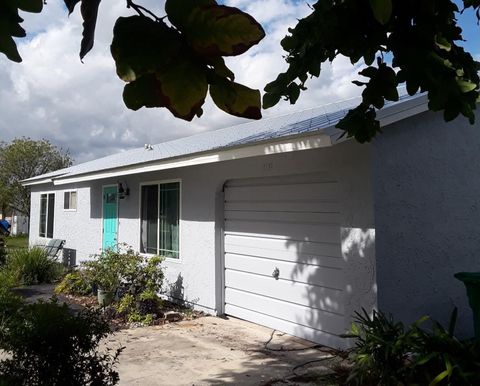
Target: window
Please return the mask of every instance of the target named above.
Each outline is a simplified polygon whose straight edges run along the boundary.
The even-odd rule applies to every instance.
[[[180,182],[170,182],[166,183],[143,185],[141,188],[141,252],[159,255],[172,258],[179,258],[179,228],[180,206]]]
[[[39,235],[40,237],[53,238],[54,213],[55,199],[55,193],[50,193],[48,194],[41,194],[40,203],[40,218]]]
[[[75,191],[66,191],[64,194],[64,210],[68,210],[73,211],[77,209],[77,192]]]

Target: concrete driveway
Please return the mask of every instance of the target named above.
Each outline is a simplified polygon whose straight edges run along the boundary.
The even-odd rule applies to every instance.
[[[124,330],[118,332],[109,339],[109,345],[116,347],[121,344],[126,347],[121,355],[118,368],[120,375],[120,385],[227,385],[295,385],[318,384],[318,375],[328,371],[327,366],[332,364],[331,356],[319,348],[312,348],[312,343],[250,323],[233,318],[225,319],[213,317],[205,317],[192,321],[187,321],[152,327]],[[295,367],[311,361],[318,361],[305,366]],[[318,362],[322,357],[327,360]]]

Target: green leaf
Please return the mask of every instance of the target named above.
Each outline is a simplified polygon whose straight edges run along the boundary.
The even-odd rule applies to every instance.
[[[69,15],[73,12],[76,5],[76,4],[80,2],[82,0],[64,0],[64,2],[69,12]]]
[[[193,10],[195,8],[200,6],[215,5],[218,3],[214,0],[167,0],[165,3],[165,10],[167,14],[169,20],[172,24],[178,28],[188,23],[188,18]]]
[[[460,79],[457,80],[457,85],[458,85],[462,93],[467,93],[476,89],[477,87],[477,85],[475,83],[468,81]]]
[[[166,100],[166,107],[171,111],[173,115],[184,120],[191,121],[200,109],[204,103],[208,88],[206,73],[199,65],[185,61],[169,68],[162,72],[157,73],[157,78],[161,85],[161,91]]]
[[[187,49],[182,44],[182,40],[180,34],[162,22],[156,22],[148,18],[139,16],[119,17],[115,24],[113,32],[113,40],[111,46],[111,52],[116,64],[117,73],[120,78],[125,81],[132,81],[141,76],[148,73],[152,73],[170,66],[175,66],[180,55],[184,55]]]
[[[375,18],[380,24],[384,25],[390,20],[392,13],[392,0],[370,0],[370,5],[373,12]]]
[[[0,52],[4,53],[7,57],[9,59],[13,61],[18,63],[22,62],[22,59],[18,52],[16,45],[13,39],[9,36],[8,35],[0,34]]]
[[[123,98],[125,103],[128,108],[136,111],[137,110],[144,106],[149,108],[156,107],[165,107],[165,102],[161,90],[161,86],[154,74],[147,74],[128,84],[124,87]]]
[[[435,38],[435,44],[441,49],[445,51],[450,52],[452,47],[451,43],[441,35],[437,35]]]
[[[295,83],[291,83],[288,88],[289,98],[290,104],[295,104],[299,97],[300,93],[300,87]]]
[[[264,38],[265,33],[262,27],[253,17],[237,8],[214,4],[201,5],[201,4],[191,7],[191,0],[167,0],[166,5],[166,11],[170,21],[180,30],[194,50],[201,55],[206,57],[223,56],[234,56],[239,55],[245,52]],[[187,16],[182,16],[182,12],[187,12]]]
[[[35,13],[39,13],[42,11],[43,7],[43,0],[17,0],[18,8],[26,12]]]
[[[210,94],[214,102],[219,108],[232,115],[252,119],[259,119],[262,117],[261,112],[261,107],[260,94],[259,90],[254,90],[237,83],[228,81],[226,80],[216,82],[210,85]]]
[[[81,12],[83,20],[83,29],[80,52],[80,59],[82,60],[89,51],[93,48],[94,42],[95,31],[99,5],[101,0],[82,0],[81,7]]]
[[[142,76],[125,86],[123,97],[126,105],[129,109],[137,110],[144,106],[148,108],[155,107],[167,107],[172,113],[176,117],[190,121],[197,115],[201,115],[201,106],[203,105],[206,95],[208,86],[206,80],[205,74],[193,64],[189,63],[181,63],[177,66],[173,67],[163,73],[147,74]]]
[[[233,82],[235,78],[235,74],[226,66],[224,59],[220,56],[213,58],[210,62],[213,67],[216,74],[221,77],[227,78]]]
[[[266,109],[267,109],[274,106],[280,101],[281,97],[281,95],[280,94],[270,93],[265,93],[263,96],[263,108]]]

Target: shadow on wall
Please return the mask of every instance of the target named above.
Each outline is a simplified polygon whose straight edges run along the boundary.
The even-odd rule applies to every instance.
[[[165,279],[164,293],[168,298],[171,301],[183,307],[192,307],[199,302],[200,298],[195,298],[189,299],[185,294],[184,280],[183,276],[179,273],[176,280],[172,283]]]
[[[375,229],[363,228],[339,228],[340,242],[336,244],[323,242],[306,238],[302,241],[288,240],[286,244],[288,249],[296,251],[297,261],[290,275],[292,289],[297,286],[302,293],[303,299],[302,303],[306,306],[304,313],[298,312],[295,317],[298,325],[295,329],[295,334],[310,340],[330,342],[333,346],[340,342],[349,345],[336,336],[343,334],[350,328],[352,316],[363,307],[370,313],[376,306],[375,243]]]
[[[183,276],[179,273],[175,282],[173,283],[168,283],[167,286],[168,290],[167,291],[168,296],[178,304],[181,306],[184,306],[185,302],[184,288],[183,281]]]

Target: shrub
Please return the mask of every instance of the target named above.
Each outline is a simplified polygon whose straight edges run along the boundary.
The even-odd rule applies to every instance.
[[[50,283],[59,278],[63,270],[62,265],[49,257],[43,249],[34,247],[30,249],[18,249],[11,252],[7,259],[7,263],[4,268],[6,270],[13,276],[18,285],[28,285],[44,283]]]
[[[160,302],[160,300],[157,294],[162,287],[164,275],[161,265],[163,259],[157,256],[149,257],[143,256],[124,245],[118,251],[110,250],[103,253],[94,261],[85,263],[90,275],[97,284],[101,287],[101,280],[100,276],[105,275],[116,279],[111,281],[118,283],[119,294],[121,298],[116,307],[118,312],[129,322],[138,322],[144,324],[150,324],[153,320],[153,315],[157,312]]]
[[[82,264],[86,274],[91,282],[103,290],[115,292],[118,288],[121,282],[122,273],[123,269],[122,264],[122,254],[112,249],[108,249],[97,256],[92,260],[84,262]]]
[[[122,349],[100,353],[97,348],[101,340],[109,335],[110,331],[108,325],[97,312],[87,309],[75,315],[70,311],[66,305],[59,305],[54,299],[49,304],[41,302],[20,307],[13,316],[7,322],[8,326],[0,331],[0,348],[9,353],[8,358],[0,362],[0,384],[17,385],[50,385],[54,386],[67,385],[71,386],[90,385],[115,385],[119,379],[118,374],[113,368]]]
[[[65,275],[65,276],[60,283],[56,286],[55,291],[56,294],[61,294],[59,293],[74,295],[88,295],[92,293],[92,284],[87,275],[83,270],[75,270]]]
[[[456,309],[452,315],[451,322],[448,330],[433,320],[431,330],[420,327],[430,318],[426,317],[421,318],[411,326],[407,327],[401,322],[394,322],[391,316],[378,312],[374,312],[371,318],[363,309],[363,314],[356,313],[356,321],[349,336],[357,339],[355,347],[352,351],[353,368],[346,383],[356,385],[379,385],[392,386],[416,384],[434,385],[438,384],[459,385],[475,385],[480,384],[480,347],[477,341],[471,340],[458,340],[454,335],[454,329],[456,318]]]

